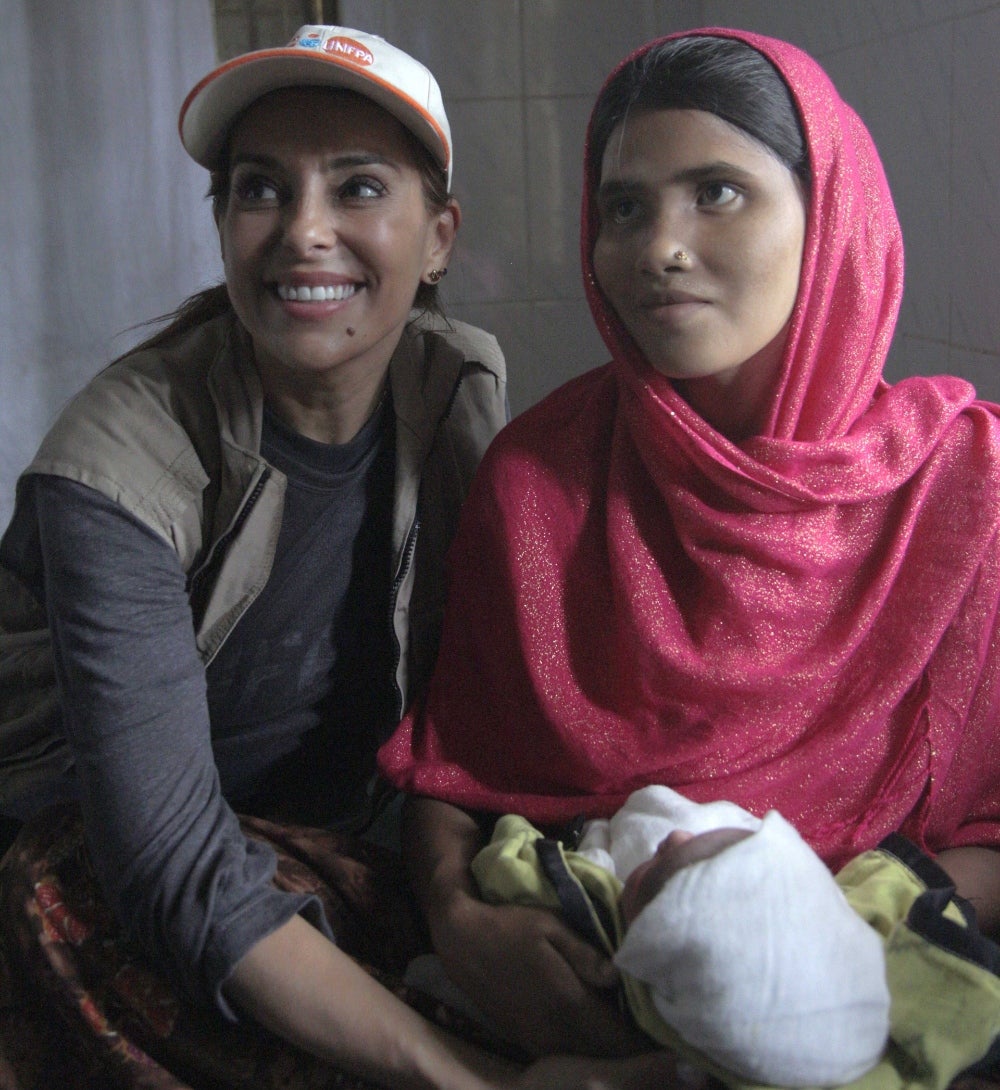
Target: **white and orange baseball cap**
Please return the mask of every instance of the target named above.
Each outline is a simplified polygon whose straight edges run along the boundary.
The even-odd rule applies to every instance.
[[[450,128],[439,87],[432,73],[416,59],[378,36],[350,28],[308,24],[300,28],[287,46],[255,51],[235,57],[206,75],[189,93],[180,111],[179,126],[182,143],[194,160],[211,170],[222,167],[227,137],[234,122],[254,101],[271,91],[288,87],[313,86],[350,90],[367,97],[396,117],[429,151],[445,172],[450,188],[452,171],[452,152]]]

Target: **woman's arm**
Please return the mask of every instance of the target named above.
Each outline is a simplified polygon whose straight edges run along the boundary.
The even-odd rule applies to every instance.
[[[555,1056],[541,1060],[522,1072],[438,1030],[402,1003],[298,916],[259,943],[237,966],[225,989],[231,1001],[274,1032],[336,1066],[394,1088],[453,1088],[503,1087],[518,1090],[705,1090],[709,1080],[663,1051],[616,1060]]]
[[[479,828],[472,816],[449,804],[419,797],[408,801],[404,822],[404,848],[417,896],[426,917],[435,947],[450,978],[469,995],[499,1030],[535,1055],[564,1052],[620,1057],[652,1049],[649,1040],[625,1022],[618,1010],[613,989],[618,979],[613,963],[546,909],[485,904],[477,895],[468,864],[483,843]]]
[[[477,1088],[498,1085],[502,1079],[512,1081],[516,1070],[437,1029],[400,1001],[301,917],[294,917],[258,943],[241,959],[224,987],[228,999],[274,1033],[340,1068],[394,1088]]]
[[[204,667],[197,653],[184,573],[174,550],[109,499],[84,486],[60,478],[38,477],[31,481],[44,566],[46,600],[65,730],[72,748],[89,849],[103,891],[120,922],[182,991],[212,1000],[233,966],[256,942],[303,908],[309,898],[280,892],[270,883],[274,855],[263,845],[245,838],[221,791],[212,748]]]
[[[1000,939],[1000,852],[988,848],[969,846],[943,850],[937,857],[937,862],[953,880],[958,894],[968,900],[976,911],[979,927],[983,934],[994,939]]]

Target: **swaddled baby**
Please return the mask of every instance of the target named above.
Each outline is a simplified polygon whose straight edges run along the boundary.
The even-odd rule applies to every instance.
[[[873,929],[851,908],[825,865],[776,811],[761,820],[727,801],[696,805],[668,788],[653,785],[633,794],[612,819],[588,822],[578,852],[614,873],[624,884],[620,905],[626,932],[614,960],[622,971],[648,984],[656,1011],[665,1022],[708,1058],[747,1080],[782,1085],[840,1085],[858,1077],[877,1063],[887,1039],[889,1002],[882,943]]]

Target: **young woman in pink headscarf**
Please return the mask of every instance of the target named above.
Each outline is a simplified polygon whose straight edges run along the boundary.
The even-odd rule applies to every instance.
[[[699,802],[727,797],[757,815],[777,808],[833,869],[896,832],[933,856],[976,907],[984,932],[1000,930],[1000,627],[1000,417],[959,378],[912,378],[891,387],[881,378],[902,292],[903,256],[899,227],[879,158],[866,129],[814,61],[790,45],[739,31],[711,29],[655,41],[622,63],[600,94],[588,134],[582,237],[585,290],[612,361],[563,387],[505,429],[482,463],[452,555],[451,600],[437,672],[426,700],[380,754],[384,771],[413,795],[409,841],[417,885],[446,971],[515,1037],[535,1049],[628,1050],[634,1043],[603,1002],[609,966],[549,912],[484,905],[473,895],[466,864],[481,842],[481,814],[514,811],[541,825],[610,814],[643,784],[664,784]]]

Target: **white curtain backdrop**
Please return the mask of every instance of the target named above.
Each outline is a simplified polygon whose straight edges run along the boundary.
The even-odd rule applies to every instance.
[[[0,0],[0,311],[0,531],[9,521],[16,478],[61,407],[101,367],[145,334],[130,327],[171,310],[189,294],[221,278],[215,233],[206,199],[207,173],[187,159],[177,136],[176,117],[186,91],[214,64],[211,0]]]

